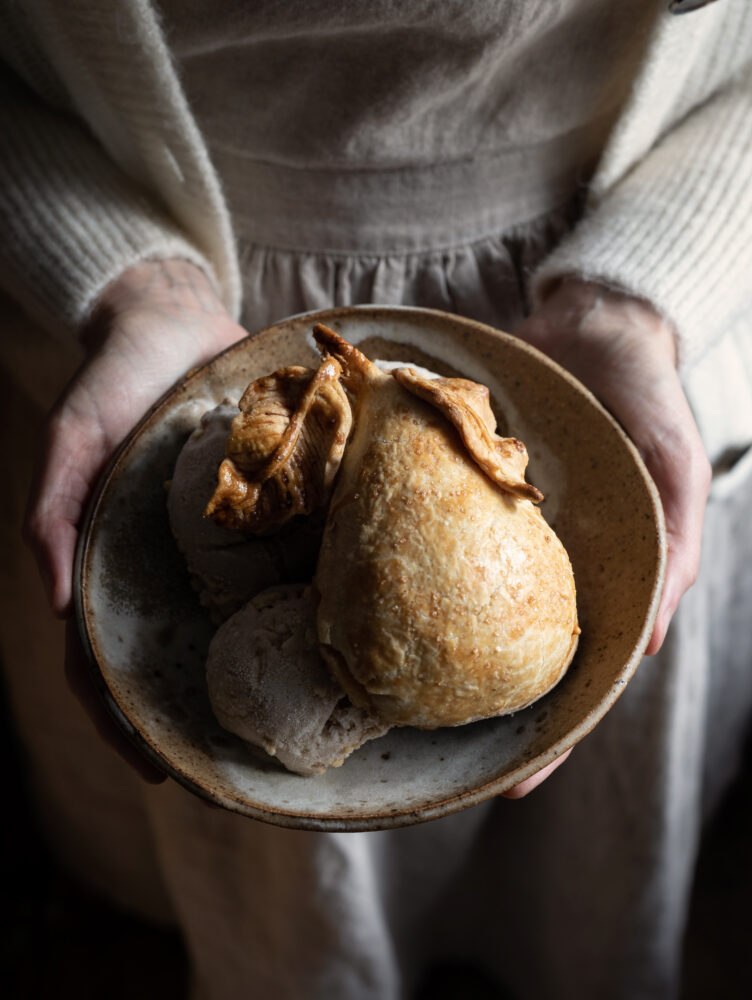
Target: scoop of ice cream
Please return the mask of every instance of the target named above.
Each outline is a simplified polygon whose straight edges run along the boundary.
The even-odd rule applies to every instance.
[[[254,595],[274,584],[309,581],[314,571],[324,522],[323,512],[292,520],[274,535],[250,537],[240,532],[222,528],[202,513],[216,485],[217,469],[224,458],[226,442],[232,421],[239,411],[235,405],[227,400],[204,415],[199,426],[189,438],[178,457],[168,496],[168,511],[172,532],[184,556],[202,602],[209,608],[215,621],[223,621],[241,607]]]
[[[289,770],[309,776],[339,765],[365,741],[383,735],[388,727],[351,703],[330,676],[320,656],[316,634],[315,613],[311,597],[301,585],[271,588],[258,595],[220,627],[211,642],[207,663],[207,683],[213,711],[221,726],[274,756]]]

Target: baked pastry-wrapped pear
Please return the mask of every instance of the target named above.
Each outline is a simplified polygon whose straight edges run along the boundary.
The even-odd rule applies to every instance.
[[[407,368],[383,373],[354,348],[325,327],[315,327],[316,340],[343,365],[342,380],[354,399],[354,427],[334,487],[314,583],[319,595],[317,623],[320,645],[333,673],[353,702],[391,724],[430,728],[459,725],[482,718],[513,712],[530,704],[556,684],[572,659],[578,634],[573,572],[564,548],[535,505],[543,496],[523,478],[528,456],[521,441],[497,436],[486,389],[466,380],[428,379]]]
[[[219,468],[217,486],[205,510],[221,527],[260,533],[276,528],[297,515],[306,515],[324,504],[341,459],[352,421],[349,401],[339,381],[340,364],[332,358],[325,358],[316,372],[300,366],[291,366],[256,380],[248,386],[239,403],[240,414],[233,420],[226,447],[227,456]]]

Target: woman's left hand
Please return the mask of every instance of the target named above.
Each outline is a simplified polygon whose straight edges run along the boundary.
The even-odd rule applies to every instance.
[[[532,315],[514,331],[516,335],[549,355],[586,385],[623,426],[640,453],[658,489],[662,501],[666,523],[668,554],[664,586],[655,624],[646,651],[647,656],[659,651],[682,595],[694,584],[699,566],[703,519],[712,472],[676,370],[676,343],[673,330],[648,303],[585,281],[566,279],[559,284]],[[535,788],[567,758],[568,754],[505,794],[517,799]]]

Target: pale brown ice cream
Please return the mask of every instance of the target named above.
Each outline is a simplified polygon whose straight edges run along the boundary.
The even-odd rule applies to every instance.
[[[384,734],[389,728],[349,702],[341,688],[331,677],[320,656],[315,625],[315,613],[310,594],[301,586],[275,587],[258,595],[220,627],[211,643],[207,663],[207,681],[213,712],[222,726],[278,759],[287,769],[309,776],[340,765],[347,756],[366,741]]]

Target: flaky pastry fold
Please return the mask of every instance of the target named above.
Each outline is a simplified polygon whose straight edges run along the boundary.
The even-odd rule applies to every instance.
[[[260,534],[281,525],[296,515],[309,514],[324,503],[341,460],[352,423],[352,414],[347,396],[339,381],[341,366],[334,358],[325,357],[317,371],[298,366],[291,366],[256,380],[249,385],[239,403],[240,413],[233,421],[226,449],[227,456],[219,468],[217,486],[205,510],[221,526]]]

